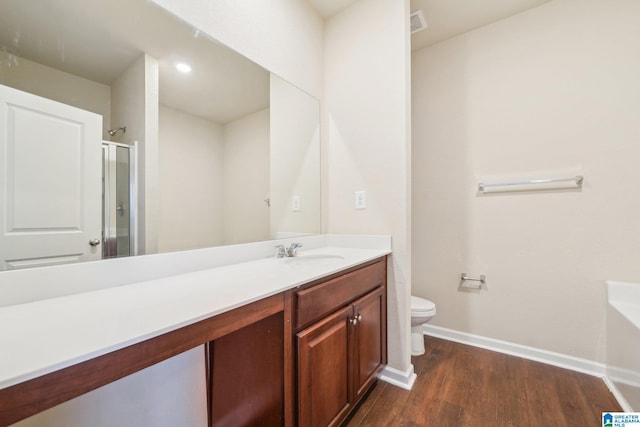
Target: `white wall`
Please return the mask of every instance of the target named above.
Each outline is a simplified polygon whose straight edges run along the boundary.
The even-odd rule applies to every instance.
[[[0,84],[4,85],[66,104],[99,114],[103,117],[103,139],[110,140],[106,131],[110,128],[111,104],[111,88],[106,85],[89,80],[9,54],[0,50]]]
[[[159,102],[158,61],[149,55],[143,54],[120,75],[113,83],[111,88],[112,108],[112,126],[117,127],[127,126],[127,131],[118,133],[112,140],[119,142],[130,144],[137,142],[138,146],[138,234],[137,238],[138,254],[157,253],[157,235],[158,201],[157,185],[158,179],[158,109]]]
[[[158,191],[159,195],[158,252],[167,252],[223,245],[223,167],[224,147],[222,126],[215,123],[166,106],[161,105],[159,111],[159,166]]]
[[[270,209],[264,201],[269,197],[269,149],[270,109],[264,110],[251,114],[224,125],[223,130],[224,147],[223,210],[223,244],[231,244],[251,242],[269,239],[269,219]]]
[[[328,208],[328,230],[332,233],[392,234],[393,253],[389,262],[388,319],[389,366],[402,371],[410,370],[410,320],[409,301],[411,285],[410,268],[410,134],[409,51],[410,45],[408,29],[409,2],[392,0],[361,0],[329,20],[325,24],[325,102],[324,110],[328,148],[328,168],[330,204]],[[367,209],[354,210],[354,192],[359,190],[367,191]]]
[[[270,215],[270,230],[272,239],[282,232],[303,233],[321,233],[320,172],[320,108],[318,100],[303,92],[291,84],[272,74],[270,81],[271,126],[270,131],[270,198],[271,202]],[[300,203],[299,210],[293,211],[292,200],[293,195],[299,197]]]
[[[605,279],[640,280],[640,199],[638,195],[640,144],[640,57],[635,53],[640,51],[640,2],[633,0],[563,0],[550,3],[419,51],[413,54],[413,293],[434,300],[439,314],[431,321],[435,325],[597,361],[604,362]],[[477,196],[476,189],[480,177],[542,176],[554,173],[572,175],[578,171],[586,177],[583,190]],[[458,290],[460,273],[487,275],[487,289],[480,292]]]

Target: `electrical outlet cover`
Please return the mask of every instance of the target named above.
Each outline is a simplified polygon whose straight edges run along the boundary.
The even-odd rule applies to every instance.
[[[356,191],[355,194],[355,209],[365,209],[366,207],[366,191]]]

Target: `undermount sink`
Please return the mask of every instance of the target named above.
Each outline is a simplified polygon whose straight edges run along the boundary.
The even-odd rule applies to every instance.
[[[304,254],[292,257],[285,258],[285,262],[296,263],[319,262],[323,260],[342,260],[345,258],[341,255],[329,254]]]

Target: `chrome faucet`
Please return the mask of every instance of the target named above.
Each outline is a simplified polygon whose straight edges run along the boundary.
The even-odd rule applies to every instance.
[[[287,249],[287,256],[290,257],[294,257],[298,254],[297,253],[298,248],[302,247],[303,245],[300,243],[293,242]]]
[[[298,254],[297,253],[298,248],[304,246],[300,243],[293,242],[287,249],[283,244],[277,245],[275,247],[277,250],[276,254],[276,258],[294,257]]]

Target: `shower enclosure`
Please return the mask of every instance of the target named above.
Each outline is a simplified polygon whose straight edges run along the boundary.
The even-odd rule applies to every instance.
[[[137,253],[136,238],[136,146],[106,141],[102,143],[103,162],[103,188],[102,239],[103,243],[102,250],[102,258],[109,258],[134,255]]]

